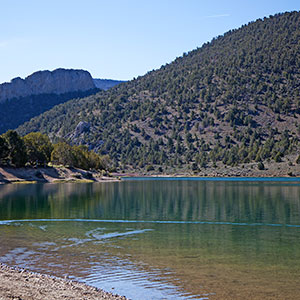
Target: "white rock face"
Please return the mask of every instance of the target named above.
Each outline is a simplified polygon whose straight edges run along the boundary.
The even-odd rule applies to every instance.
[[[47,93],[51,93],[60,94],[69,92],[82,91],[86,91],[92,89],[96,87],[92,78],[89,72],[83,70],[65,69],[57,69],[53,71],[40,71],[36,72],[22,80],[20,77],[14,79],[9,83],[4,83],[0,85],[0,103],[6,100],[14,98],[25,97],[31,95],[35,95]]]

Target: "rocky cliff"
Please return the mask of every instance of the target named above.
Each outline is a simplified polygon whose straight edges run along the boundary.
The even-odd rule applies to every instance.
[[[49,94],[60,94],[78,91],[86,91],[97,88],[96,87],[93,80],[89,72],[83,70],[65,69],[57,69],[53,71],[40,71],[36,72],[22,80],[20,77],[14,79],[9,83],[4,83],[0,85],[0,103],[6,100],[14,98],[25,97],[30,95]]]

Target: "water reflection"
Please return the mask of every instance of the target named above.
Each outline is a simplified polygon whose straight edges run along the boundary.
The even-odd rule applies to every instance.
[[[86,282],[137,299],[296,299],[300,292],[300,217],[300,186],[291,182],[266,182],[144,181],[128,181],[115,183],[95,184],[66,184],[8,185],[0,187],[0,220],[14,220],[0,222],[0,261],[13,265],[25,266],[34,270],[62,276],[69,275]],[[131,295],[134,286],[135,293]]]
[[[294,224],[299,224],[300,198],[300,188],[299,184],[248,182],[239,182],[172,181],[167,183],[163,181],[141,181],[137,182],[127,182],[99,184],[64,184],[10,185],[0,186],[0,219],[49,218],[73,218],[139,220],[159,220],[204,221]]]

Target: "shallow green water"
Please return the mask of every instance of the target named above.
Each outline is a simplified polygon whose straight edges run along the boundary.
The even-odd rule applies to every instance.
[[[137,180],[115,183],[81,184],[8,185],[0,186],[0,225],[0,261],[12,265],[17,265],[41,272],[74,278],[133,299],[251,299],[296,299],[300,292],[300,182],[286,181],[279,182],[247,181],[159,180]]]

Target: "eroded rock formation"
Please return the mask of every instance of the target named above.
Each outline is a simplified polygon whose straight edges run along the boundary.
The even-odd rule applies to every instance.
[[[53,71],[40,71],[36,72],[29,76],[24,79],[19,77],[14,79],[9,83],[4,83],[0,85],[0,103],[6,100],[14,98],[25,97],[30,95],[47,94],[60,94],[77,91],[87,91],[96,88],[92,77],[89,72],[83,70],[65,69],[57,69]]]

